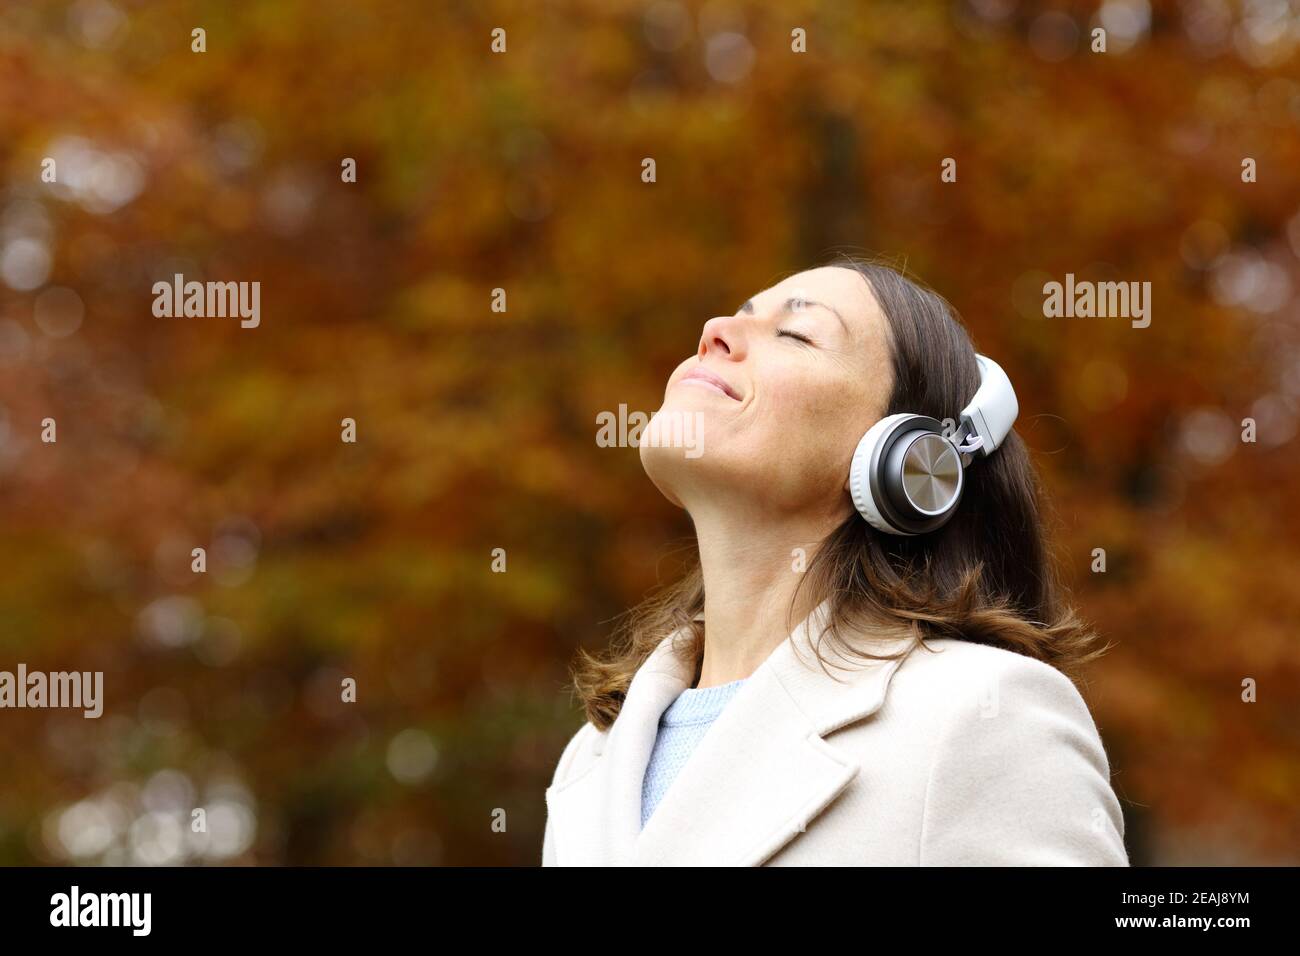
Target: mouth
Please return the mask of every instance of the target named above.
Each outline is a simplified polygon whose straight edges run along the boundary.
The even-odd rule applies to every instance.
[[[710,388],[736,401],[741,401],[740,395],[723,379],[715,373],[702,366],[697,366],[681,376],[680,383],[689,383]]]

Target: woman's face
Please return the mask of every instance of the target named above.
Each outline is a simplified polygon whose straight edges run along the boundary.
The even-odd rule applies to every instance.
[[[696,352],[671,373],[656,423],[662,437],[648,441],[644,433],[639,449],[646,473],[668,499],[690,511],[700,504],[725,498],[786,515],[804,513],[840,518],[853,508],[845,490],[852,454],[865,431],[883,415],[893,385],[885,319],[865,278],[851,268],[823,267],[798,273],[750,298],[734,315],[707,320]],[[672,435],[690,436],[694,426],[700,429],[698,446],[693,452],[673,445]]]

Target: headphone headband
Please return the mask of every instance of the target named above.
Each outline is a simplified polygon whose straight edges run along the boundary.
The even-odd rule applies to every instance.
[[[960,414],[960,418],[970,434],[983,439],[976,450],[983,458],[998,448],[1009,432],[1018,414],[1018,401],[1009,379],[1003,369],[991,359],[978,353],[976,359],[980,371],[981,383],[975,395]]]

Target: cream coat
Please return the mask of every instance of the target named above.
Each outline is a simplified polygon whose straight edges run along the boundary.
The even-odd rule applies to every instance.
[[[568,741],[547,791],[542,865],[664,865],[1127,866],[1122,811],[1109,782],[1108,759],[1087,706],[1071,681],[1053,667],[1016,653],[951,639],[928,641],[934,652],[919,647],[905,660],[844,666],[832,656],[825,674],[813,653],[810,635],[822,633],[824,604],[766,659],[732,698],[673,781],[643,831],[640,827],[641,786],[661,714],[694,677],[664,639],[635,674],[616,722],[602,733],[588,722]],[[902,645],[877,644],[878,654]]]

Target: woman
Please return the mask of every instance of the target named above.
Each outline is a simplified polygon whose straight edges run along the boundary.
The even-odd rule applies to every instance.
[[[589,721],[568,741],[548,790],[543,865],[1127,865],[1122,812],[1110,785],[1108,761],[1092,718],[1070,675],[1106,650],[1063,602],[1046,546],[1036,477],[1025,447],[1010,426],[1016,406],[1008,381],[998,387],[945,300],[884,265],[849,258],[791,276],[704,325],[697,351],[671,374],[658,418],[690,415],[702,424],[702,454],[642,440],[639,449],[647,476],[695,525],[700,563],[682,581],[633,611],[610,652],[599,660],[580,653],[574,676]],[[1002,408],[968,415],[963,428],[923,437],[947,466],[937,490],[922,487],[912,464],[869,452],[896,421],[956,425],[959,412],[997,386]],[[880,499],[902,500],[862,477],[889,466],[909,489],[912,523]],[[988,435],[983,419],[1005,413],[1001,434]]]

